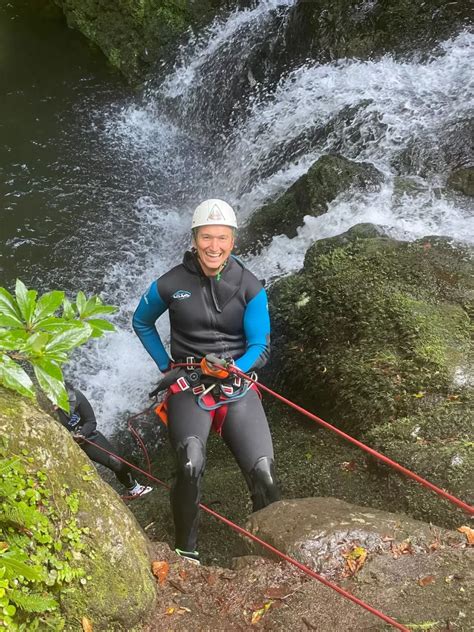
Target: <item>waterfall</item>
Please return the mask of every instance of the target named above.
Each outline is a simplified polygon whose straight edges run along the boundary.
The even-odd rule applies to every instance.
[[[127,213],[136,228],[131,242],[102,273],[108,300],[120,306],[119,332],[80,352],[72,373],[86,386],[102,422],[109,430],[124,411],[145,406],[147,393],[158,378],[158,371],[131,330],[131,316],[141,294],[154,279],[179,262],[188,241],[190,220],[194,206],[207,197],[221,197],[235,205],[241,218],[284,191],[321,155],[335,151],[353,160],[372,162],[386,177],[380,192],[335,199],[326,215],[318,218],[307,217],[296,238],[275,237],[267,249],[247,263],[259,277],[272,278],[300,269],[307,247],[316,240],[335,235],[362,221],[383,224],[394,237],[410,240],[430,233],[474,242],[474,218],[465,198],[441,191],[446,179],[442,158],[427,165],[424,157],[434,151],[446,128],[472,116],[472,64],[474,37],[466,32],[444,43],[434,55],[422,61],[399,61],[388,55],[373,61],[342,60],[326,64],[308,62],[283,74],[275,86],[265,85],[265,72],[258,82],[247,63],[249,55],[257,59],[262,46],[268,50],[270,36],[280,43],[292,1],[265,0],[250,8],[233,11],[226,19],[219,18],[199,37],[192,36],[166,74],[147,85],[142,95],[123,103],[110,105],[94,113],[94,126],[111,161],[118,161],[127,179],[127,170],[140,173],[141,187]],[[401,173],[410,184],[409,190],[399,191],[396,179]],[[167,318],[162,317],[157,328],[167,338]],[[423,145],[424,151],[410,152],[410,148]],[[235,95],[245,85],[240,101]]]

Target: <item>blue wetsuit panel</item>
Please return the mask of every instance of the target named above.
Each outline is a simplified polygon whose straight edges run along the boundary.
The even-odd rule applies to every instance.
[[[253,368],[258,368],[264,365],[268,359],[269,351],[270,329],[270,322],[267,297],[266,291],[262,288],[254,298],[250,300],[245,309],[243,323],[245,336],[247,343],[247,349],[244,355],[239,358],[235,363],[241,371],[246,372]]]
[[[157,284],[155,280],[146,292],[142,297],[134,314],[132,322],[133,328],[145,348],[158,366],[161,371],[165,371],[169,369],[171,360],[156,329],[155,324],[156,320],[169,308],[163,301],[158,291]]]

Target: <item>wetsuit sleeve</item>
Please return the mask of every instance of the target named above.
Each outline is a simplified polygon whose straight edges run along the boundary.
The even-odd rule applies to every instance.
[[[90,403],[82,392],[76,390],[77,400],[78,403],[75,411],[80,415],[81,419],[80,426],[78,430],[83,436],[88,437],[95,432],[97,427],[96,418],[92,407]]]
[[[250,300],[245,309],[243,323],[247,346],[245,354],[235,361],[237,367],[244,372],[264,366],[268,360],[270,351],[270,320],[269,316],[267,294],[263,288]]]
[[[171,360],[156,329],[155,324],[156,320],[167,310],[167,306],[159,294],[157,281],[154,281],[146,292],[142,297],[136,310],[133,316],[132,324],[135,332],[145,348],[162,372],[166,371],[170,368]]]

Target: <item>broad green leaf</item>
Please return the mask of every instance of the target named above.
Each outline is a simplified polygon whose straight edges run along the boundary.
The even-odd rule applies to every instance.
[[[3,327],[14,327],[16,328],[24,326],[24,325],[23,321],[15,316],[3,314],[0,314],[0,326]]]
[[[26,340],[28,339],[29,335],[24,329],[0,329],[0,351],[12,351],[22,349]]]
[[[100,337],[106,332],[112,332],[117,330],[114,325],[108,321],[101,319],[90,319],[90,318],[85,321],[92,327],[92,337]]]
[[[27,579],[35,581],[39,581],[43,578],[41,568],[37,566],[29,566],[23,561],[21,559],[19,551],[8,551],[4,553],[0,553],[0,567],[6,567],[7,575],[13,579],[21,575]]]
[[[80,345],[87,341],[92,336],[92,329],[86,322],[78,322],[74,328],[64,331],[55,336],[50,341],[46,346],[46,351],[57,352],[68,351],[75,347]]]
[[[87,300],[83,292],[81,290],[77,295],[76,302],[76,306],[80,317],[82,318],[87,306]]]
[[[21,366],[5,354],[0,354],[0,382],[5,386],[18,392],[23,395],[34,398],[35,394],[33,389],[33,385],[31,380]]]
[[[24,346],[24,350],[31,353],[36,354],[40,354],[44,352],[47,344],[51,337],[51,334],[44,332],[38,332],[31,335],[26,342]]]
[[[27,324],[29,325],[36,306],[36,300],[37,292],[34,290],[28,290],[24,284],[20,279],[17,279],[15,289],[15,293],[18,305],[21,311],[23,317]]]
[[[119,309],[117,307],[100,303],[96,305],[92,311],[90,312],[89,316],[94,316],[110,314],[116,313]]]
[[[68,320],[73,320],[76,316],[76,312],[75,307],[66,297],[63,301],[63,312],[62,316]]]
[[[63,291],[52,291],[40,297],[37,303],[32,323],[35,325],[39,324],[45,318],[53,316],[56,311],[62,304],[65,296]]]
[[[1,326],[23,326],[23,322],[21,312],[15,299],[4,287],[0,287],[0,315],[3,319],[8,318],[9,322],[0,322]]]
[[[46,352],[42,355],[42,358],[53,361],[60,365],[66,362],[69,358],[68,354],[69,353],[57,351],[59,352],[44,351]]]
[[[46,331],[50,333],[54,333],[58,334],[64,332],[62,331],[73,329],[83,325],[76,320],[66,320],[62,317],[50,317],[43,320],[41,320],[35,327],[36,330]]]
[[[55,362],[43,358],[33,363],[35,375],[41,388],[52,402],[69,413],[69,406],[67,394],[64,384],[63,375],[61,369]]]

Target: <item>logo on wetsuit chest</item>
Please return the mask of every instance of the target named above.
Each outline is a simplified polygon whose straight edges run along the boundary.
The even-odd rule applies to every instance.
[[[171,297],[178,300],[182,300],[187,299],[191,297],[191,292],[190,292],[186,290],[177,290]]]

